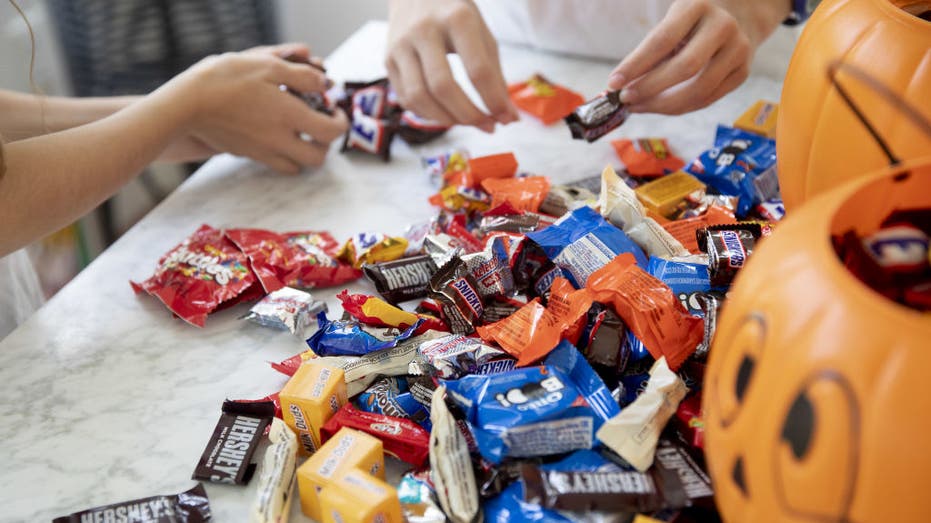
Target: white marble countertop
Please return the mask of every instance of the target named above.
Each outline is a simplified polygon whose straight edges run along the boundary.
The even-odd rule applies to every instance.
[[[134,295],[127,281],[150,277],[159,257],[205,222],[214,226],[246,226],[279,230],[314,229],[331,231],[340,241],[363,229],[399,234],[406,226],[434,215],[426,199],[435,190],[420,168],[420,157],[460,146],[476,156],[513,150],[523,170],[548,175],[556,183],[596,174],[607,164],[620,164],[608,141],[618,137],[666,136],[674,150],[688,161],[712,143],[716,124],[731,122],[756,99],[778,100],[781,84],[779,74],[756,73],[744,86],[708,109],[678,118],[636,115],[612,135],[593,144],[571,140],[563,123],[547,128],[528,117],[489,136],[473,129],[456,128],[439,141],[414,149],[395,141],[390,164],[368,156],[332,153],[323,168],[294,177],[276,175],[255,164],[227,155],[209,162],[87,268],[30,319],[0,343],[0,401],[5,420],[0,426],[0,521],[41,521],[87,508],[147,496],[180,492],[193,486],[190,475],[214,427],[224,398],[258,398],[279,390],[287,380],[266,363],[281,360],[306,348],[302,341],[285,333],[265,329],[236,319],[249,307],[242,305],[211,315],[201,330],[172,317],[156,298]],[[501,53],[508,81],[519,81],[537,71],[588,96],[601,91],[612,64],[542,54],[525,49],[503,47]],[[337,81],[369,79],[383,75],[384,23],[366,24],[328,58],[327,67]],[[216,522],[241,521],[253,498],[254,486],[206,485]],[[337,288],[315,291],[338,316]],[[349,287],[355,291],[375,293],[364,280]],[[295,502],[291,520],[308,522]]]

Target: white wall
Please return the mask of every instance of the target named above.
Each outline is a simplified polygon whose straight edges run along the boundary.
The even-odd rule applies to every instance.
[[[37,85],[44,93],[52,95],[68,94],[70,90],[54,31],[43,0],[18,0],[34,30],[36,41],[36,58],[34,76]],[[31,45],[26,24],[8,1],[1,1],[0,6],[0,88],[30,92],[29,68]]]

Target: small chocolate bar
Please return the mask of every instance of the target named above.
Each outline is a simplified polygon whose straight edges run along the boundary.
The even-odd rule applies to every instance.
[[[629,115],[629,111],[619,99],[619,91],[608,91],[578,107],[575,111],[565,118],[574,139],[584,139],[589,142],[593,142],[623,124]]]

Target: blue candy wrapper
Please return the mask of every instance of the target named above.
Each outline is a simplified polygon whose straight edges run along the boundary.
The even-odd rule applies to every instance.
[[[432,428],[429,413],[423,405],[415,399],[409,391],[407,381],[403,378],[392,377],[379,380],[354,400],[356,407],[364,411],[413,420],[429,432]]]
[[[505,457],[525,457],[549,455],[590,448],[594,442],[593,435],[602,424],[620,411],[604,384],[578,350],[564,339],[547,357],[542,366],[529,367],[487,376],[472,375],[444,382],[451,397],[466,413],[466,419],[475,438],[480,452],[485,459],[497,465]]]
[[[668,260],[657,257],[651,257],[647,266],[647,272],[669,286],[675,295],[690,314],[701,317],[705,315],[697,296],[701,293],[717,292],[722,294],[728,290],[724,287],[711,287],[707,264],[686,263]]]
[[[641,248],[622,231],[609,223],[595,210],[587,206],[583,206],[566,215],[551,226],[536,232],[528,233],[527,237],[540,246],[549,258],[557,265],[576,288],[583,288],[589,276],[622,253],[632,253],[641,267],[646,267],[647,260]]]
[[[529,521],[541,523],[571,523],[571,514],[564,515],[559,512],[545,508],[539,505],[524,502],[524,486],[522,481],[518,480],[510,485],[498,496],[485,502],[484,507],[485,522],[502,523],[510,523],[516,521]],[[560,461],[539,466],[544,470],[576,471],[581,472],[613,472],[622,471],[621,467],[607,460],[596,452],[589,450],[578,450]]]
[[[354,320],[328,320],[325,311],[317,315],[319,329],[305,341],[317,356],[339,356],[343,355],[360,356],[373,352],[394,347],[400,342],[410,338],[419,327],[423,320],[419,320],[409,328],[401,332],[393,328],[374,327],[362,324]]]
[[[722,194],[738,196],[737,216],[743,217],[756,205],[779,192],[774,170],[776,161],[775,140],[741,130],[719,125],[715,142],[715,147],[703,153],[686,168],[686,172],[693,175],[708,186]]]

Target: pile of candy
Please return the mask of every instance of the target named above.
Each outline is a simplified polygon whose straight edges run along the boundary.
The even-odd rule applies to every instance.
[[[257,467],[251,459],[264,433],[272,440],[264,459],[252,521],[276,521],[287,512],[295,477],[304,514],[322,521],[456,522],[530,520],[561,522],[578,520],[703,521],[716,516],[711,485],[702,460],[701,385],[717,312],[736,273],[782,214],[774,173],[773,105],[761,104],[740,120],[744,129],[719,127],[714,147],[689,164],[676,157],[664,139],[619,140],[612,143],[628,170],[620,175],[608,166],[601,175],[554,187],[546,177],[521,174],[513,153],[473,158],[464,150],[424,159],[424,168],[440,189],[430,200],[439,210],[432,220],[411,226],[402,237],[360,233],[341,246],[323,232],[278,233],[246,229],[217,230],[205,225],[163,257],[154,276],[133,288],[158,297],[173,313],[198,326],[216,309],[265,296],[245,317],[298,334],[316,317],[318,328],[306,341],[310,349],[272,366],[291,377],[280,393],[255,401],[228,401],[193,478],[243,485]],[[537,76],[511,92],[546,123],[566,117],[574,136],[595,140],[627,117],[615,93],[606,93],[569,113],[582,99]],[[346,146],[387,155],[389,138],[400,124],[386,81],[345,86],[354,122]],[[339,285],[364,275],[379,296],[341,293],[344,317],[330,320],[324,306],[299,289]],[[385,482],[385,454],[411,466],[398,485]]]

